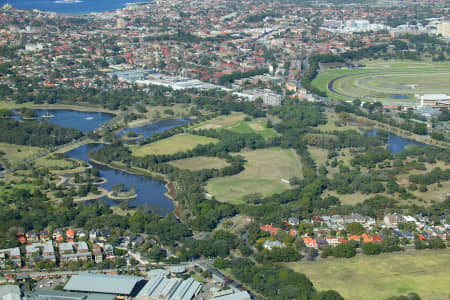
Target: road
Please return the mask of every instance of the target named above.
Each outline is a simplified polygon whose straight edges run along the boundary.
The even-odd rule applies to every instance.
[[[219,279],[219,281],[226,282],[228,286],[229,286],[235,291],[240,291],[245,290],[249,293],[253,300],[254,299],[261,299],[258,297],[249,290],[248,290],[238,282],[228,277],[223,274],[217,269],[209,263],[201,263],[203,264],[198,264],[204,269],[206,269],[210,271],[213,276],[214,277]]]

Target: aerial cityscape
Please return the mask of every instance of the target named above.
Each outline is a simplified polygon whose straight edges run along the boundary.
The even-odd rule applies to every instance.
[[[450,300],[450,2],[446,0],[303,0],[192,0],[158,0],[131,2],[123,0],[0,0],[0,300],[239,300],[264,299],[333,300]]]

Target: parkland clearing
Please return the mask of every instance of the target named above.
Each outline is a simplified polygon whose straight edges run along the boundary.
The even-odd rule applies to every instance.
[[[318,262],[303,262],[285,264],[291,269],[306,274],[319,289],[335,289],[346,299],[354,300],[361,299],[373,300],[386,299],[392,296],[413,292],[417,293],[425,299],[431,299],[440,295],[445,295],[449,293],[448,284],[450,280],[450,273],[448,269],[448,262],[450,258],[450,249],[435,251],[431,250],[417,251],[410,251],[406,253],[392,253],[375,256],[360,256],[348,259],[329,259]]]

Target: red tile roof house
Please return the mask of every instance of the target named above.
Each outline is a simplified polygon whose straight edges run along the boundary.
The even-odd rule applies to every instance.
[[[375,236],[371,236],[371,240],[374,242],[381,242],[383,240],[381,236],[377,235]]]
[[[317,249],[318,247],[318,245],[315,239],[308,237],[307,237],[303,239],[304,243],[305,243],[306,247],[313,248]]]
[[[274,227],[271,223],[270,225],[266,224],[268,225],[264,225],[259,228],[262,230],[268,232],[272,235],[276,235],[280,229],[281,228]]]

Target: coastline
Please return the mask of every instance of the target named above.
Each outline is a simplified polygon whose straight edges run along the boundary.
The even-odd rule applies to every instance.
[[[121,9],[123,9],[132,4],[139,5],[145,5],[153,3],[148,0],[133,0],[130,2],[123,1],[125,2],[119,4],[112,7],[110,3],[106,1],[104,5],[101,3],[100,7],[84,7],[88,1],[82,0],[81,1],[67,2],[62,1],[58,3],[54,1],[41,7],[19,7],[13,4],[12,7],[17,10],[23,10],[27,11],[38,10],[45,13],[54,13],[71,16],[88,16],[91,14],[111,13]],[[73,4],[76,4],[75,8],[79,9],[71,9]],[[80,5],[82,6],[80,9]]]

